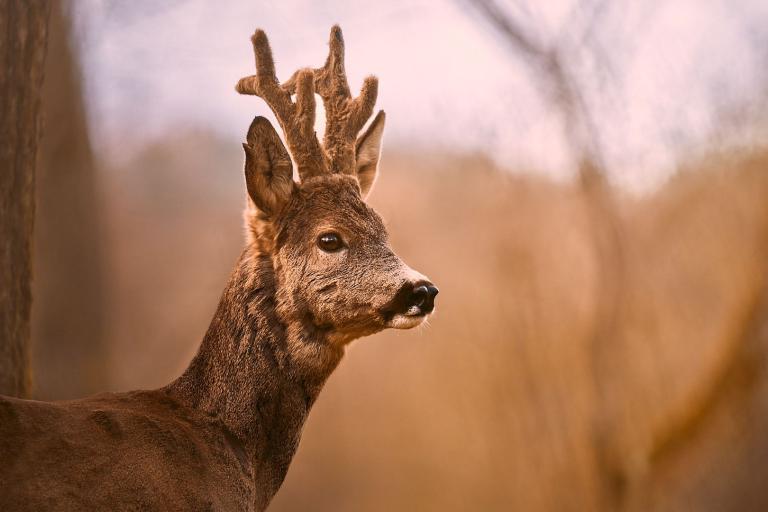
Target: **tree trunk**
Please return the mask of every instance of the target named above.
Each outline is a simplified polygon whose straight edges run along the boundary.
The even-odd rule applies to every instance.
[[[72,43],[68,2],[61,0],[52,9],[49,27],[49,50],[45,70],[46,82],[43,87],[42,110],[47,125],[40,143],[40,154],[37,172],[37,209],[35,229],[34,271],[35,275],[32,333],[32,367],[35,378],[34,395],[37,399],[64,399],[82,397],[108,388],[104,344],[104,298],[101,220],[96,167],[91,149],[85,112],[77,54]]]
[[[39,110],[46,48],[49,5],[48,1],[4,0],[0,3],[0,333],[0,394],[27,396],[30,388],[29,348],[31,300],[31,258],[34,212],[34,179],[37,146],[40,127]]]

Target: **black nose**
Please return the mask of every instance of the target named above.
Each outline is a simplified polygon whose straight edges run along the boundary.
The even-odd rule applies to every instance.
[[[434,309],[434,300],[439,291],[432,283],[418,283],[412,290],[407,302],[408,309],[415,306],[419,308],[421,314],[426,314],[431,313]]]

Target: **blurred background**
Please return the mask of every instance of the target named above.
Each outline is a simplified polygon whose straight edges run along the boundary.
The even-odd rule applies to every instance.
[[[80,0],[56,3],[51,18],[43,97],[44,128],[37,178],[33,321],[34,396],[43,399],[67,399],[101,391],[159,387],[181,373],[197,349],[243,243],[241,211],[245,201],[241,142],[253,115],[271,115],[263,101],[234,93],[236,80],[254,71],[249,37],[257,26],[268,31],[281,79],[300,67],[324,62],[330,25],[340,23],[347,43],[347,71],[354,90],[370,72],[380,77],[379,106],[389,113],[381,175],[369,201],[386,218],[395,250],[413,267],[429,275],[442,289],[431,324],[417,331],[383,333],[354,343],[312,410],[294,463],[270,510],[608,510],[767,510],[768,502],[768,147],[768,3],[755,1],[445,0],[363,2],[150,1]]]

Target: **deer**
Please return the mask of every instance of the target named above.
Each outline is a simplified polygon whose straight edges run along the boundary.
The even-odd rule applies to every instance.
[[[287,148],[268,119],[257,115],[250,125],[243,148],[247,195],[245,212],[246,242],[198,351],[183,374],[163,388],[103,394],[71,401],[47,402],[0,397],[0,510],[265,510],[283,482],[299,443],[302,427],[317,396],[352,341],[388,328],[409,329],[423,323],[433,311],[438,288],[426,277],[407,266],[391,249],[382,219],[365,201],[377,177],[386,114],[380,110],[363,132],[376,104],[378,85],[376,77],[366,77],[359,96],[352,98],[344,66],[344,41],[340,27],[332,27],[327,58],[323,67],[298,69],[284,84],[279,82],[266,32],[258,29],[252,37],[257,74],[240,79],[235,89],[241,94],[258,96],[270,107],[282,129]],[[327,114],[322,145],[315,132],[315,93],[321,97]],[[293,179],[293,161],[300,179]]]

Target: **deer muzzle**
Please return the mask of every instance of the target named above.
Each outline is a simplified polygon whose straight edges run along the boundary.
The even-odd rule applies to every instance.
[[[403,283],[393,299],[382,311],[386,326],[393,328],[406,329],[414,327],[422,323],[426,317],[434,311],[436,297],[439,292],[438,288],[430,281],[419,275],[419,279],[407,281]]]

